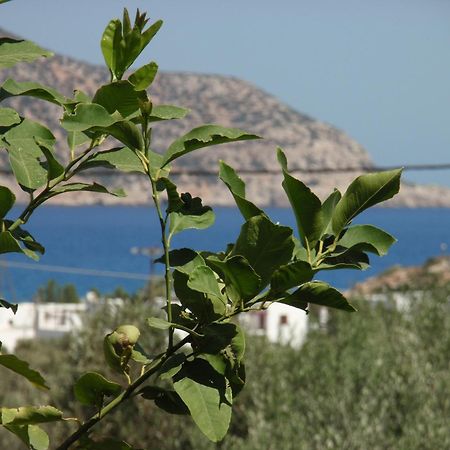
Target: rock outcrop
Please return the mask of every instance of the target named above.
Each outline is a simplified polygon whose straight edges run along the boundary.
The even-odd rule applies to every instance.
[[[365,168],[373,166],[367,150],[343,132],[330,125],[318,121],[287,106],[274,97],[249,83],[232,77],[186,73],[163,73],[159,75],[149,91],[155,104],[174,104],[189,108],[191,112],[186,119],[176,122],[157,124],[153,133],[155,150],[161,151],[183,132],[204,123],[217,123],[225,126],[236,127],[263,136],[263,140],[242,142],[198,151],[184,157],[174,167],[188,171],[217,171],[217,160],[223,159],[237,170],[275,170],[278,166],[275,156],[276,145],[283,147],[287,155],[291,169],[310,170],[324,168]],[[98,86],[108,80],[107,70],[63,56],[57,55],[50,59],[18,66],[0,73],[0,81],[10,77],[20,81],[36,81],[53,87],[69,97],[75,88],[92,95]],[[146,182],[138,175],[121,175],[105,176],[102,182],[113,187],[123,187],[129,195],[124,200],[89,194],[56,197],[66,203],[121,202],[136,204],[148,202],[149,196]],[[202,197],[206,203],[218,205],[231,205],[234,201],[215,176],[195,176],[183,174],[177,177],[180,189]],[[281,175],[260,174],[242,176],[247,183],[247,196],[260,205],[287,205],[287,200],[281,188]],[[404,183],[400,196],[389,203],[396,206],[450,206],[450,190],[442,187],[427,187]],[[56,106],[37,100],[23,97],[9,100],[10,104],[28,117],[46,123],[60,141],[64,143],[64,134],[58,124],[61,112]],[[343,189],[359,172],[346,172],[318,173],[301,173],[297,175],[323,198],[335,187]],[[15,186],[12,176],[1,174],[2,183],[12,187],[21,198],[26,198]],[[7,168],[6,152],[0,152],[0,167]],[[58,146],[58,154],[63,158],[67,151],[62,144]]]

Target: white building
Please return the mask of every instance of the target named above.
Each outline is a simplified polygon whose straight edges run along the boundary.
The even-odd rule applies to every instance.
[[[248,334],[266,336],[269,341],[275,343],[279,343],[285,345],[289,345],[295,348],[300,348],[305,341],[308,330],[308,316],[305,311],[282,303],[274,303],[268,309],[260,311],[245,313],[239,319],[245,330]]]

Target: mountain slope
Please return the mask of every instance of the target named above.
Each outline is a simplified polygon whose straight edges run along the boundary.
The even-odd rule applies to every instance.
[[[191,112],[184,121],[157,124],[153,133],[155,149],[160,151],[167,147],[177,136],[202,123],[218,123],[225,126],[237,127],[263,136],[264,140],[226,145],[195,152],[179,160],[177,168],[188,170],[217,170],[217,160],[221,158],[238,170],[276,169],[275,151],[277,144],[285,149],[291,168],[310,169],[372,166],[371,159],[363,147],[340,130],[295,111],[272,96],[244,81],[231,77],[185,73],[160,73],[149,91],[155,103],[171,103],[190,108]],[[53,87],[70,96],[75,88],[93,94],[98,86],[109,78],[106,69],[57,55],[51,59],[18,66],[0,73],[0,82],[9,77],[22,81],[36,81]],[[261,205],[286,205],[286,200],[280,186],[281,176],[264,174],[242,176],[248,184],[247,195]],[[232,198],[214,176],[195,177],[181,174],[178,179],[181,189],[203,197],[207,203],[225,205],[232,204]],[[450,192],[443,188],[428,188],[405,185],[395,204],[414,206],[450,206]],[[9,102],[26,116],[46,123],[55,133],[58,139],[64,139],[63,131],[58,127],[59,109],[53,105],[27,98],[16,98]],[[336,186],[344,188],[358,173],[305,174],[300,177],[323,197]],[[103,181],[110,186],[123,186],[128,193],[128,197],[123,201],[136,204],[146,202],[149,198],[145,182],[137,175],[105,177]],[[99,202],[99,196],[78,195],[66,198],[65,202]],[[1,181],[12,186],[11,176]],[[102,201],[117,202],[117,199],[103,197]],[[2,167],[6,164],[5,155],[0,155]],[[63,155],[67,150],[62,146],[57,151]]]

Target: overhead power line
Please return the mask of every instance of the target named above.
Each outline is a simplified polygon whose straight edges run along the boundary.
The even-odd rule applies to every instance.
[[[63,266],[59,266],[39,264],[25,263],[9,261],[4,261],[0,261],[0,268],[16,268],[28,270],[35,270],[47,272],[53,272],[70,274],[103,277],[140,280],[148,280],[149,276],[148,274],[135,273],[115,271],[109,271],[92,269],[78,268]]]
[[[290,169],[290,173],[305,173],[309,174],[332,173],[359,172],[376,172],[396,169],[402,167],[404,171],[423,171],[446,170],[450,170],[450,163],[442,163],[440,164],[410,164],[390,166],[360,166],[338,167],[304,168],[296,168]],[[171,175],[204,176],[218,176],[218,171],[211,170],[191,169],[185,169],[175,168],[171,170]],[[253,169],[241,168],[236,170],[239,174],[254,175],[279,175],[281,170],[275,169]],[[116,172],[109,170],[89,170],[86,174],[96,176],[116,176]],[[0,174],[11,175],[13,172],[9,169],[0,168]],[[132,174],[128,172],[122,174],[127,175]],[[139,174],[139,172],[134,172],[133,174]]]

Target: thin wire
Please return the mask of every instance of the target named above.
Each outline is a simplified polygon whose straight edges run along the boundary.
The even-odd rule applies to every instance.
[[[392,170],[402,167],[404,171],[421,171],[446,170],[450,170],[450,163],[443,163],[439,164],[410,164],[390,166],[370,166],[348,167],[344,167],[300,168],[289,169],[291,173],[308,173],[312,174],[325,173],[366,172],[374,172]],[[191,176],[217,176],[219,172],[211,170],[203,170],[181,169],[175,168],[171,170],[171,174],[178,176],[184,175]],[[251,169],[244,168],[237,169],[237,173],[251,175],[268,175],[266,174],[277,175],[281,172],[276,169]],[[117,176],[116,172],[109,170],[89,170],[86,174],[97,176]],[[0,174],[10,175],[14,172],[10,171],[12,170],[0,168]],[[131,174],[122,172],[123,176]],[[139,172],[133,172],[133,174],[139,174]]]
[[[30,263],[25,263],[9,261],[0,261],[0,268],[16,268],[30,270],[35,270],[49,272],[53,272],[100,277],[121,278],[125,279],[146,280],[149,278],[148,274],[132,273],[128,272],[110,271],[92,269],[78,268],[63,266],[47,265],[41,264],[37,265]]]

